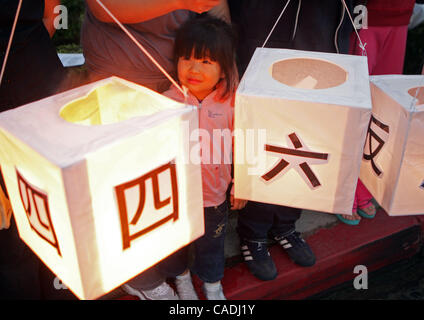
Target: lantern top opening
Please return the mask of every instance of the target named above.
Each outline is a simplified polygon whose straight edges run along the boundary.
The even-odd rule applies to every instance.
[[[424,75],[379,75],[377,76],[371,76],[370,79],[372,83],[386,93],[391,98],[409,112],[420,112],[424,111]]]
[[[102,125],[120,122],[139,116],[149,116],[170,107],[158,103],[143,92],[137,91],[122,83],[117,81],[112,81],[96,87],[86,95],[65,105],[60,111],[60,116],[67,121],[75,124],[90,125]]]
[[[366,57],[341,54],[273,48],[257,48],[240,82],[237,92],[237,96],[253,96],[275,98],[291,101],[298,101],[327,104],[365,109],[372,109],[368,68]]]
[[[61,168],[68,167],[86,158],[88,154],[121,140],[133,137],[152,127],[192,112],[195,108],[175,101],[147,88],[117,77],[111,77],[45,98],[24,106],[0,113],[0,130],[11,134],[17,139],[36,151],[50,162]]]
[[[274,63],[271,68],[271,74],[274,79],[288,86],[303,89],[325,89],[335,87],[345,83],[348,79],[348,72],[344,69],[336,64],[326,60],[305,57],[307,58],[291,58],[282,60]]]

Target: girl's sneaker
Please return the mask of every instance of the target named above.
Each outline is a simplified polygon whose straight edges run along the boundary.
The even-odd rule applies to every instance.
[[[136,296],[141,300],[179,300],[178,296],[172,288],[165,282],[155,288],[150,290],[139,290],[134,288],[127,284],[122,285],[121,288],[127,293],[131,295]]]
[[[223,292],[223,289],[220,281],[213,283],[206,283],[206,281],[203,285],[203,290],[207,300],[227,300]]]

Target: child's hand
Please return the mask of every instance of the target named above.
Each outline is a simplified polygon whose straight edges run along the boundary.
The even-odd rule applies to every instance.
[[[239,199],[235,199],[233,195],[230,196],[231,210],[239,210],[244,208],[247,203],[247,200]]]

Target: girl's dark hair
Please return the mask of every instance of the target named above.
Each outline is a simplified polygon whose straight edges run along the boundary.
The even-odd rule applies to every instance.
[[[193,51],[195,59],[200,59],[207,56],[212,60],[218,62],[224,75],[225,81],[225,87],[221,95],[222,98],[227,97],[235,91],[238,80],[238,75],[235,60],[235,46],[236,38],[232,28],[229,24],[219,18],[215,18],[207,14],[203,14],[188,21],[179,28],[176,37],[174,51],[174,60],[177,65],[180,57],[190,58]]]

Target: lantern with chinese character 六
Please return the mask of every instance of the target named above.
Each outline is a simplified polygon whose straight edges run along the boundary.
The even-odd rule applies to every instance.
[[[366,132],[371,113],[371,101],[366,57],[282,49],[257,48],[243,77],[236,94],[235,113],[235,197],[250,200],[332,213],[351,214]]]
[[[96,298],[110,291],[202,235],[204,230],[200,166],[189,161],[187,152],[196,141],[188,137],[191,131],[198,127],[198,116],[195,108],[176,102],[148,89],[115,77],[111,77],[0,114],[0,151],[1,167],[20,236],[45,263],[79,298],[89,299]]]
[[[376,200],[390,216],[424,214],[424,76],[416,75],[384,75],[371,77],[372,111],[372,117],[370,121],[364,149],[364,153],[361,167],[360,178]]]

